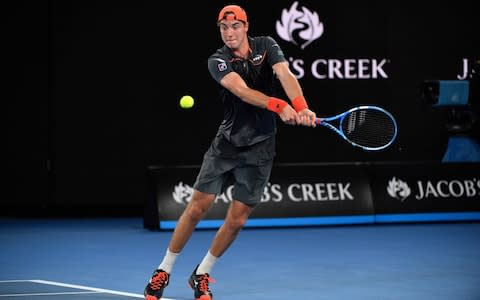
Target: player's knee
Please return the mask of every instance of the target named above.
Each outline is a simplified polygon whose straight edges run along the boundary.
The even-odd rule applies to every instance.
[[[228,220],[227,224],[233,232],[234,231],[238,231],[242,229],[245,225],[247,220],[246,218],[234,218],[236,219],[232,219]]]
[[[188,209],[186,211],[187,216],[193,221],[197,221],[201,220],[207,211],[207,210],[208,209],[198,205],[189,205]]]

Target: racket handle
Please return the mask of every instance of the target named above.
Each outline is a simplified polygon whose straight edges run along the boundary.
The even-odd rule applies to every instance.
[[[315,124],[316,123],[318,126],[321,122],[321,118],[316,118]]]

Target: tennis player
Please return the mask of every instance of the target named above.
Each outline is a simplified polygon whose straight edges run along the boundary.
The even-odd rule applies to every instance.
[[[216,196],[224,191],[229,185],[233,184],[233,199],[226,214],[223,225],[219,228],[204,258],[194,269],[188,281],[196,300],[211,300],[213,296],[209,285],[212,281],[211,272],[215,264],[236,238],[254,208],[259,204],[266,185],[269,179],[275,154],[276,117],[290,125],[315,126],[316,114],[309,109],[298,80],[290,70],[284,54],[274,39],[268,36],[250,37],[248,33],[249,25],[246,12],[238,5],[229,5],[222,8],[219,13],[217,23],[224,45],[208,58],[208,68],[212,77],[219,84],[221,100],[224,106],[224,118],[211,145],[204,155],[203,162],[196,180],[192,197],[178,221],[163,259],[152,275],[144,291],[145,300],[159,300],[169,282],[175,261],[191,236],[197,224],[213,204]],[[281,85],[290,102],[275,97],[275,89]]]

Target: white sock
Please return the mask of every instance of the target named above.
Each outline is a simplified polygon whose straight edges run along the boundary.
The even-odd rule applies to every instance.
[[[158,267],[158,269],[161,269],[165,271],[170,274],[173,268],[175,262],[179,254],[180,253],[176,253],[172,252],[167,248],[166,254],[165,255],[162,261]]]
[[[213,256],[209,250],[207,253],[200,264],[199,265],[196,272],[197,275],[202,274],[209,273],[209,275],[211,271],[218,258],[218,257]]]

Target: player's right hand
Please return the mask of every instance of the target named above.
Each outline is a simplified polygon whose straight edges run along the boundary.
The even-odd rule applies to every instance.
[[[301,120],[300,124],[304,126],[315,127],[316,127],[316,113],[307,108],[304,109],[298,112],[299,115]]]

